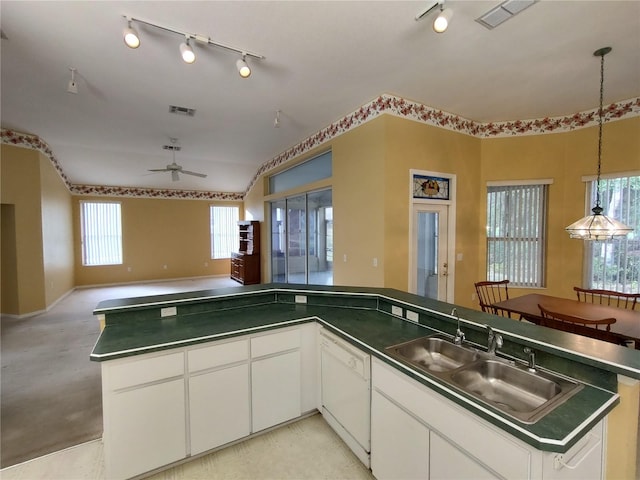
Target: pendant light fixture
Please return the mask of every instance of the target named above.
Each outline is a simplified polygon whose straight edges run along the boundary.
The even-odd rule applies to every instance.
[[[584,217],[565,228],[571,238],[587,240],[607,240],[616,237],[624,237],[634,229],[618,221],[603,214],[603,210],[600,204],[600,187],[601,165],[602,150],[603,110],[604,72],[604,56],[612,51],[611,47],[604,47],[594,52],[594,56],[601,56],[600,81],[600,94],[598,116],[598,157],[596,191],[596,203],[592,210],[592,215]]]

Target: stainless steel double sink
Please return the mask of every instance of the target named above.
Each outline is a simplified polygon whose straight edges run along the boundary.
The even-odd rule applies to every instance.
[[[582,388],[581,384],[553,374],[535,369],[528,369],[527,365],[519,365],[472,348],[453,344],[443,336],[431,335],[385,348],[387,354],[396,359],[407,363],[438,378],[477,399],[524,423],[532,424],[556,408]]]

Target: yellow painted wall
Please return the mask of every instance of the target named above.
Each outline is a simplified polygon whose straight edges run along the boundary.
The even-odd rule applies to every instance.
[[[47,306],[51,305],[57,300],[69,292],[75,287],[74,278],[73,230],[72,223],[72,205],[70,192],[49,160],[44,156],[40,154],[40,170],[42,226],[43,260],[45,300]]]
[[[17,315],[19,312],[19,301],[17,280],[18,276],[17,267],[17,246],[15,216],[15,204],[1,204],[0,221],[0,231],[1,235],[0,244],[0,272],[1,276],[0,281],[0,311],[6,314]]]
[[[2,311],[7,314],[22,315],[43,310],[47,307],[44,284],[43,243],[41,220],[41,198],[40,159],[41,155],[38,151],[2,144],[0,153],[1,203],[14,205],[15,221],[15,267],[16,277],[12,280],[13,284],[5,286],[4,280],[2,288],[14,289],[17,293],[17,300],[14,293],[13,311]]]
[[[482,140],[480,183],[478,202],[480,206],[478,218],[480,232],[486,221],[486,182],[492,180],[509,180],[547,178],[554,179],[549,188],[549,207],[547,241],[547,289],[533,290],[550,295],[569,298],[574,298],[573,286],[581,286],[583,281],[583,241],[570,239],[564,228],[585,215],[585,200],[586,184],[581,180],[583,175],[595,175],[597,171],[597,126],[564,133]],[[603,146],[602,173],[640,171],[640,117],[605,124],[603,132]],[[478,271],[482,274],[485,268],[486,245],[481,237],[478,260]],[[511,293],[515,296],[531,293],[531,289],[514,289]]]
[[[135,198],[120,198],[73,196],[73,220],[75,236],[75,277],[77,286],[136,282],[141,281],[219,275],[228,275],[230,271],[230,259],[212,260],[210,252],[210,217],[209,208],[211,204],[236,205],[240,207],[240,215],[242,219],[243,206],[241,202],[217,202],[197,200],[182,200]],[[81,201],[117,201],[121,203],[123,238],[123,264],[104,266],[82,266],[80,230],[80,213],[79,206]]]

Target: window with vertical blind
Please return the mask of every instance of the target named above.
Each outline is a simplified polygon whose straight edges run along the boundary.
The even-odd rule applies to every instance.
[[[211,259],[222,259],[231,257],[231,252],[239,249],[239,231],[238,227],[239,215],[239,207],[235,206],[224,206],[210,205],[210,212],[211,255]]]
[[[92,202],[80,201],[81,224],[82,260],[84,266],[113,265],[123,263],[121,216],[121,206],[119,202]]]
[[[635,230],[623,238],[617,238],[605,241],[593,241],[585,242],[586,258],[586,288],[604,289],[630,293],[640,293],[640,175],[610,176],[605,174],[600,182],[600,201],[603,213],[632,227]],[[586,207],[589,211],[596,202],[596,182],[594,178],[588,185],[589,199]]]
[[[496,281],[507,279],[515,286],[530,287],[544,287],[546,282],[546,258],[545,251],[546,237],[548,185],[551,180],[530,182],[518,182],[518,184],[489,183],[487,197],[487,280]]]

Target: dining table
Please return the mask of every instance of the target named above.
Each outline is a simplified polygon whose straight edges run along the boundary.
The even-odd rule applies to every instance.
[[[543,306],[546,310],[586,320],[599,320],[607,318],[615,318],[616,322],[610,325],[610,332],[620,339],[620,343],[633,342],[636,349],[640,349],[640,311],[619,308],[611,306],[540,294],[532,293],[494,303],[492,306],[498,309],[519,315],[523,318],[534,323],[544,323],[548,325],[541,313],[539,306]]]

